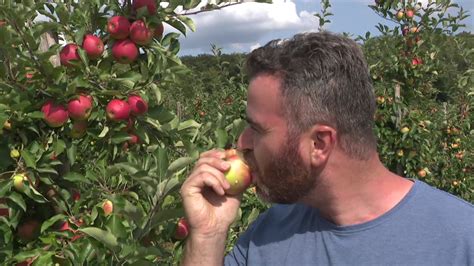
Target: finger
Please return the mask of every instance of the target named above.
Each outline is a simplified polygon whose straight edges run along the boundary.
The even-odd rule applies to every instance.
[[[200,172],[198,173],[193,173],[185,182],[182,187],[181,192],[181,196],[191,196],[195,194],[202,194],[205,187],[210,187],[219,195],[224,195],[225,193],[224,188],[218,178],[209,172]]]
[[[204,152],[200,154],[200,158],[211,157],[224,159],[225,157],[225,151],[222,149],[215,149],[211,150]]]
[[[221,186],[225,189],[231,188],[230,187],[230,185],[225,176],[223,172],[211,166],[205,164],[195,170],[192,174],[193,175],[210,174],[214,176],[221,184]]]
[[[197,163],[195,165],[194,170],[195,170],[205,165],[207,165],[215,168],[223,172],[225,172],[230,168],[230,164],[226,161],[222,159],[218,158],[210,157],[204,157],[200,159],[199,159]]]

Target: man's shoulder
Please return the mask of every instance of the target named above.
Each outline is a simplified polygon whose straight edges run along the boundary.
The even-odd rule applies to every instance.
[[[416,180],[416,200],[413,207],[417,209],[416,211],[439,222],[447,222],[457,224],[465,228],[474,229],[474,205],[454,195],[430,185],[422,181]]]

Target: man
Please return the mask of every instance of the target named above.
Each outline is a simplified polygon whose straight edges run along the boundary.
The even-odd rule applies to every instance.
[[[358,44],[347,38],[326,32],[295,35],[291,40],[273,41],[251,53],[246,66],[250,79],[246,112],[249,125],[240,136],[238,145],[250,167],[257,192],[261,198],[275,204],[255,221],[238,241],[232,252],[224,258],[227,232],[237,213],[241,198],[226,195],[224,191],[230,187],[223,174],[228,168],[223,151],[215,150],[204,152],[180,191],[190,228],[190,235],[186,243],[183,265],[323,265],[474,265],[474,210],[473,205],[419,181],[407,179],[391,172],[380,162],[376,149],[376,141],[373,131],[373,117],[375,110],[375,100],[367,65]]]

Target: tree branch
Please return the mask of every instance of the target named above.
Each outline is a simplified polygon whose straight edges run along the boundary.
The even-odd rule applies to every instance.
[[[223,8],[235,5],[242,4],[245,2],[234,2],[236,3],[232,3],[221,6],[214,6],[211,8],[207,9],[203,9],[196,11],[190,12],[186,12],[180,15],[190,16],[191,15],[195,15],[201,13],[217,10],[223,9]]]

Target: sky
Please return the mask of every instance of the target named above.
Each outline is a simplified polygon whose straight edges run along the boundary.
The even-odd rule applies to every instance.
[[[283,38],[289,38],[297,33],[309,31],[317,31],[319,20],[313,15],[321,10],[320,0],[274,0],[273,4],[255,3],[250,2],[232,6],[217,10],[205,12],[190,16],[196,26],[196,32],[190,32],[180,38],[181,47],[180,56],[188,55],[207,54],[211,53],[211,44],[215,44],[225,53],[242,52],[246,53],[265,44],[272,39]],[[364,35],[368,31],[377,36],[378,32],[374,25],[380,23],[393,25],[383,19],[367,6],[375,0],[331,0],[331,23],[325,25],[325,29],[333,32],[344,33],[349,33],[354,37]],[[454,0],[472,16],[463,21],[468,26],[463,30],[474,32],[474,0]],[[170,31],[170,27],[165,27],[165,31]],[[421,0],[425,4],[430,0]]]

